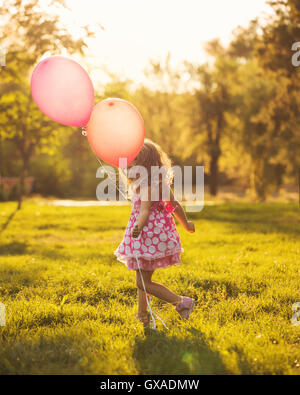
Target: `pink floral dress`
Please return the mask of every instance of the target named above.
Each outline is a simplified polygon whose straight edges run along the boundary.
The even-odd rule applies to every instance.
[[[171,213],[174,209],[170,208],[170,205],[166,204],[162,201],[152,203],[148,221],[137,239],[133,238],[131,234],[132,229],[137,221],[141,205],[141,201],[139,195],[133,195],[133,206],[129,221],[122,241],[114,253],[119,261],[127,264],[128,270],[138,270],[137,258],[138,258],[141,270],[152,271],[159,268],[165,268],[172,265],[180,265],[180,255],[183,250],[181,247],[180,238],[176,228],[174,220]]]

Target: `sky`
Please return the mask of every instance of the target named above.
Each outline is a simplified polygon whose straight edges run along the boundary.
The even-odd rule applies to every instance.
[[[202,44],[216,37],[220,38],[224,45],[229,43],[232,31],[239,25],[245,26],[253,19],[266,13],[271,13],[271,8],[267,5],[265,0],[119,0],[66,0],[71,12],[66,12],[63,18],[71,33],[78,38],[82,33],[81,26],[88,24],[96,28],[96,37],[88,41],[88,48],[86,57],[83,61],[88,69],[95,85],[105,83],[108,77],[102,70],[104,68],[125,78],[129,78],[138,83],[146,81],[143,72],[150,58],[155,60],[164,59],[169,51],[171,54],[172,64],[176,65],[185,60],[198,63],[205,61],[205,55]]]

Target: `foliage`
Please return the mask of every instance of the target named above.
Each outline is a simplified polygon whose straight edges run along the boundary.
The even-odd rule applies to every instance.
[[[218,187],[227,184],[242,186],[246,189],[251,188],[257,200],[262,201],[288,183],[296,185],[299,179],[300,155],[300,140],[299,121],[300,117],[299,80],[300,67],[296,68],[291,63],[292,43],[299,40],[299,2],[295,0],[275,0],[270,2],[275,13],[263,23],[258,19],[251,22],[248,27],[237,28],[228,47],[223,47],[217,39],[204,45],[209,59],[205,64],[184,64],[172,66],[171,53],[159,61],[151,60],[144,73],[149,83],[137,86],[134,82],[109,73],[112,80],[96,93],[96,102],[107,97],[120,97],[135,104],[145,120],[146,136],[156,141],[170,156],[175,165],[204,165],[208,184],[212,195],[218,194]],[[84,28],[80,39],[76,40],[71,37],[58,17],[58,10],[65,6],[64,1],[50,0],[48,12],[35,0],[8,0],[1,9],[2,21],[1,43],[9,47],[7,53],[7,67],[0,67],[0,175],[25,177],[26,173],[36,178],[35,193],[65,197],[95,197],[96,174],[97,162],[87,143],[78,130],[60,126],[43,116],[31,99],[29,88],[29,78],[34,66],[42,56],[64,52],[69,54],[80,53],[84,55],[85,39],[93,34],[88,26]]]
[[[228,115],[234,112],[235,106],[235,97],[232,88],[234,77],[238,66],[234,59],[229,56],[221,45],[218,40],[207,43],[207,51],[214,59],[214,63],[197,66],[193,65],[188,65],[191,78],[199,82],[199,88],[195,89],[194,94],[195,103],[193,107],[193,113],[190,112],[191,124],[190,144],[187,146],[186,155],[197,152],[197,159],[202,159],[209,169],[209,183],[211,195],[216,195],[218,191],[219,179],[219,159],[222,153],[222,144],[226,134],[231,133]]]
[[[21,204],[24,186],[24,180],[27,174],[30,161],[36,150],[48,148],[51,154],[53,144],[57,133],[61,133],[64,128],[51,121],[41,113],[33,101],[30,93],[29,78],[33,68],[44,54],[60,51],[65,47],[70,53],[79,52],[83,53],[84,42],[85,36],[75,41],[61,24],[58,15],[50,11],[48,15],[36,0],[11,0],[6,2],[1,9],[1,13],[5,18],[6,23],[2,26],[1,42],[7,49],[7,67],[1,67],[0,72],[1,79],[0,84],[0,138],[12,140],[22,164],[20,176],[19,209]],[[51,7],[64,7],[64,1],[51,1]],[[89,30],[85,34],[90,35]]]

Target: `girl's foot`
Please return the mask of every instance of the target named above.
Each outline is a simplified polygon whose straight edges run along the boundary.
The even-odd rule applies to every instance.
[[[137,314],[137,319],[143,324],[144,328],[149,327],[150,325],[149,314],[147,313],[143,313],[145,314]]]
[[[182,319],[183,319],[187,320],[189,317],[193,309],[195,302],[195,300],[191,298],[187,297],[181,297],[181,302],[178,303],[176,307],[176,311],[178,312]]]

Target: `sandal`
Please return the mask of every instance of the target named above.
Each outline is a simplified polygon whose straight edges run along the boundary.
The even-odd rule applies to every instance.
[[[147,313],[141,316],[137,314],[137,319],[143,324],[144,328],[149,327],[150,325],[149,314]]]
[[[177,304],[176,309],[177,313],[178,312],[182,319],[183,319],[187,320],[189,317],[193,309],[195,302],[195,300],[191,298],[187,297],[181,297],[181,302]]]

